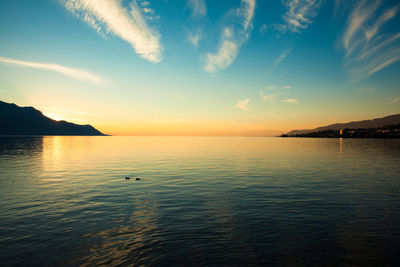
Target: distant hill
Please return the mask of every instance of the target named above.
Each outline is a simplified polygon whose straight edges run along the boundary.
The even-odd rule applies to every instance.
[[[400,125],[400,114],[395,114],[397,115],[392,115],[381,118],[378,118],[370,120],[356,121],[345,123],[338,123],[313,129],[297,130],[293,130],[286,134],[288,136],[302,135],[317,132],[322,132],[331,130],[350,129],[363,129],[380,128],[385,126],[394,125]]]
[[[0,135],[73,135],[96,136],[100,136],[105,135],[90,125],[80,125],[64,121],[56,121],[45,116],[38,110],[32,107],[20,107],[16,105],[0,101]]]

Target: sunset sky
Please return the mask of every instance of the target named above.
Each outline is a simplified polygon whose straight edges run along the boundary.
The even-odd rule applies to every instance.
[[[91,124],[104,133],[120,135],[275,135],[296,128],[311,128],[332,123],[374,118],[400,113],[400,3],[396,1],[334,1],[300,0],[276,1],[254,0],[149,0],[145,1],[125,0],[2,0],[0,4],[0,100],[37,108],[49,117],[84,124]]]

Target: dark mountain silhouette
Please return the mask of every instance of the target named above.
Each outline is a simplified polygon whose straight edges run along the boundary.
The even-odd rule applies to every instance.
[[[55,121],[45,116],[38,110],[32,107],[20,107],[16,105],[0,101],[0,135],[77,135],[94,136],[92,135],[100,136],[105,135],[90,125],[80,125],[64,121]]]
[[[381,118],[378,118],[370,120],[356,121],[345,123],[338,123],[313,129],[297,130],[293,130],[284,135],[291,136],[302,135],[311,133],[328,131],[332,130],[349,129],[366,129],[379,128],[391,125],[400,125],[400,114],[395,114],[397,115],[392,115]]]

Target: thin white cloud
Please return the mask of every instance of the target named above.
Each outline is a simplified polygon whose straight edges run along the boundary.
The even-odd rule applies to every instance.
[[[194,47],[198,47],[200,39],[200,33],[192,34],[194,33],[189,32],[188,35],[188,40]]]
[[[394,32],[386,33],[381,29],[399,14],[400,5],[398,4],[389,8],[385,8],[380,1],[370,1],[364,0],[356,2],[352,8],[347,20],[346,27],[341,40],[345,53],[344,61],[346,69],[352,77],[353,81],[357,81],[366,78],[400,60],[400,32]]]
[[[287,92],[288,91],[284,89],[291,89],[291,86],[289,85],[284,86],[280,87],[274,85],[268,86],[266,88],[267,91],[268,89],[269,93],[263,92],[265,91],[260,91],[260,96],[263,101],[270,102],[276,102],[279,97]],[[287,99],[281,101],[288,102],[287,100],[289,100],[289,102],[294,100],[296,99]]]
[[[279,87],[275,85],[269,85],[271,86],[267,86],[266,89],[269,90],[275,90],[286,89],[290,89],[293,88],[289,85],[284,86],[280,87]]]
[[[219,69],[223,69],[232,64],[238,52],[238,46],[236,42],[227,40],[224,40],[222,44],[217,53],[208,53],[205,60],[206,64],[203,69],[211,73],[217,72]]]
[[[260,91],[260,96],[263,101],[270,102],[276,102],[276,99],[279,95],[279,93],[267,93],[267,95],[264,91]]]
[[[236,25],[232,24],[231,26],[223,28],[222,33],[220,39],[220,45],[217,52],[213,53],[207,53],[204,60],[205,62],[204,70],[211,73],[215,73],[219,70],[224,69],[233,63],[239,51],[242,44],[248,40],[252,27],[252,21],[254,16],[255,4],[255,0],[242,0],[241,3],[240,8],[237,9],[235,15],[235,19],[239,21]]]
[[[376,10],[379,6],[380,2],[378,0],[370,5],[366,5],[366,1],[360,1],[356,7],[353,10],[348,18],[348,24],[345,33],[343,37],[343,41],[346,52],[350,53],[353,49],[350,45],[352,40],[357,32],[362,28],[364,23],[371,18]],[[367,35],[365,31],[364,33],[365,37]]]
[[[394,104],[400,102],[400,97],[398,96],[396,97],[394,97],[390,102],[390,104]]]
[[[149,4],[143,7],[142,10],[144,14],[146,19],[150,21],[154,21],[159,19],[160,17],[158,14],[157,16],[153,8],[148,7],[150,3]]]
[[[367,30],[366,31],[365,33],[367,41],[369,41],[372,39],[371,38],[375,37],[378,32],[380,27],[385,23],[395,17],[396,13],[398,12],[399,6],[396,6],[384,12],[376,21],[372,27]]]
[[[247,106],[250,101],[250,99],[248,98],[240,101],[239,100],[236,106],[241,109],[247,111],[248,111],[248,107]]]
[[[198,25],[190,28],[192,28],[193,29],[187,31],[187,38],[190,43],[195,47],[198,47],[199,45],[200,40],[202,36],[202,26],[203,18],[206,16],[207,12],[207,8],[204,0],[187,0],[187,4],[191,10],[192,11],[191,16],[191,20],[192,18],[191,24]]]
[[[42,63],[25,61],[12,59],[4,57],[0,57],[0,64],[12,66],[25,67],[53,71],[74,79],[93,83],[98,84],[102,83],[103,79],[99,76],[89,71],[80,69],[63,66],[58,64],[50,63]]]
[[[104,27],[107,32],[112,33],[118,36],[122,39],[131,44],[137,54],[143,58],[153,62],[160,62],[161,58],[162,48],[160,42],[160,33],[154,29],[150,28],[145,19],[144,13],[146,12],[139,7],[136,0],[132,1],[129,7],[124,7],[120,1],[116,0],[63,0],[64,6],[70,11],[79,17],[100,33]],[[149,5],[145,1],[141,3],[150,13]]]
[[[397,33],[397,34],[371,47],[367,50],[360,52],[360,54],[357,58],[356,60],[359,61],[369,56],[371,56],[377,52],[382,48],[387,45],[389,45],[394,42],[398,40],[396,39],[400,39],[400,33]]]
[[[289,0],[283,1],[283,5],[286,7],[286,11],[282,18],[285,23],[271,25],[282,34],[289,33],[295,33],[300,34],[304,30],[308,28],[310,24],[312,24],[315,18],[318,14],[318,11],[321,6],[323,2],[322,0]],[[273,70],[292,52],[291,43],[288,48],[283,49],[277,59],[276,59],[272,68]],[[276,38],[280,38],[279,33]]]
[[[292,48],[287,48],[289,49],[284,49],[276,60],[275,60],[273,68],[274,70],[288,55],[292,52]]]
[[[205,16],[207,12],[207,8],[204,0],[187,0],[187,3],[190,8],[191,8],[192,12],[192,17],[200,17]]]
[[[241,5],[242,6],[238,9],[237,10],[237,14],[240,21],[241,19],[241,23],[245,31],[246,31],[252,26],[251,22],[254,16],[255,6],[255,0],[242,0]]]
[[[144,13],[147,13],[154,14],[154,10],[150,8],[146,7],[143,8]]]
[[[287,9],[286,13],[282,17],[285,23],[286,24],[281,24],[275,25],[275,28],[279,30],[281,33],[290,32],[294,32],[299,33],[303,30],[307,28],[313,21],[313,20],[317,15],[322,2],[321,0],[290,0],[288,1],[284,1],[283,3]]]
[[[295,104],[299,104],[299,101],[298,100],[293,98],[291,98],[283,100],[283,102]]]
[[[392,56],[394,57],[389,58],[385,61],[376,66],[372,66],[375,67],[368,72],[368,76],[369,76],[385,68],[393,63],[397,62],[400,58],[399,52],[400,54],[400,49],[397,49],[395,55]]]

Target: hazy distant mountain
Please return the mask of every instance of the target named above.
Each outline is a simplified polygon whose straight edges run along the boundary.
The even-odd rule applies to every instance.
[[[90,125],[79,125],[64,121],[55,121],[45,116],[38,110],[32,107],[20,107],[14,104],[7,103],[0,101],[0,135],[84,135],[91,136],[96,135],[98,136],[105,135]]]
[[[356,121],[345,123],[338,123],[313,129],[297,130],[293,130],[286,134],[289,136],[304,134],[315,132],[320,132],[329,130],[350,129],[364,129],[377,128],[386,126],[391,125],[400,125],[400,114],[392,115],[381,118],[374,119],[370,120]]]

